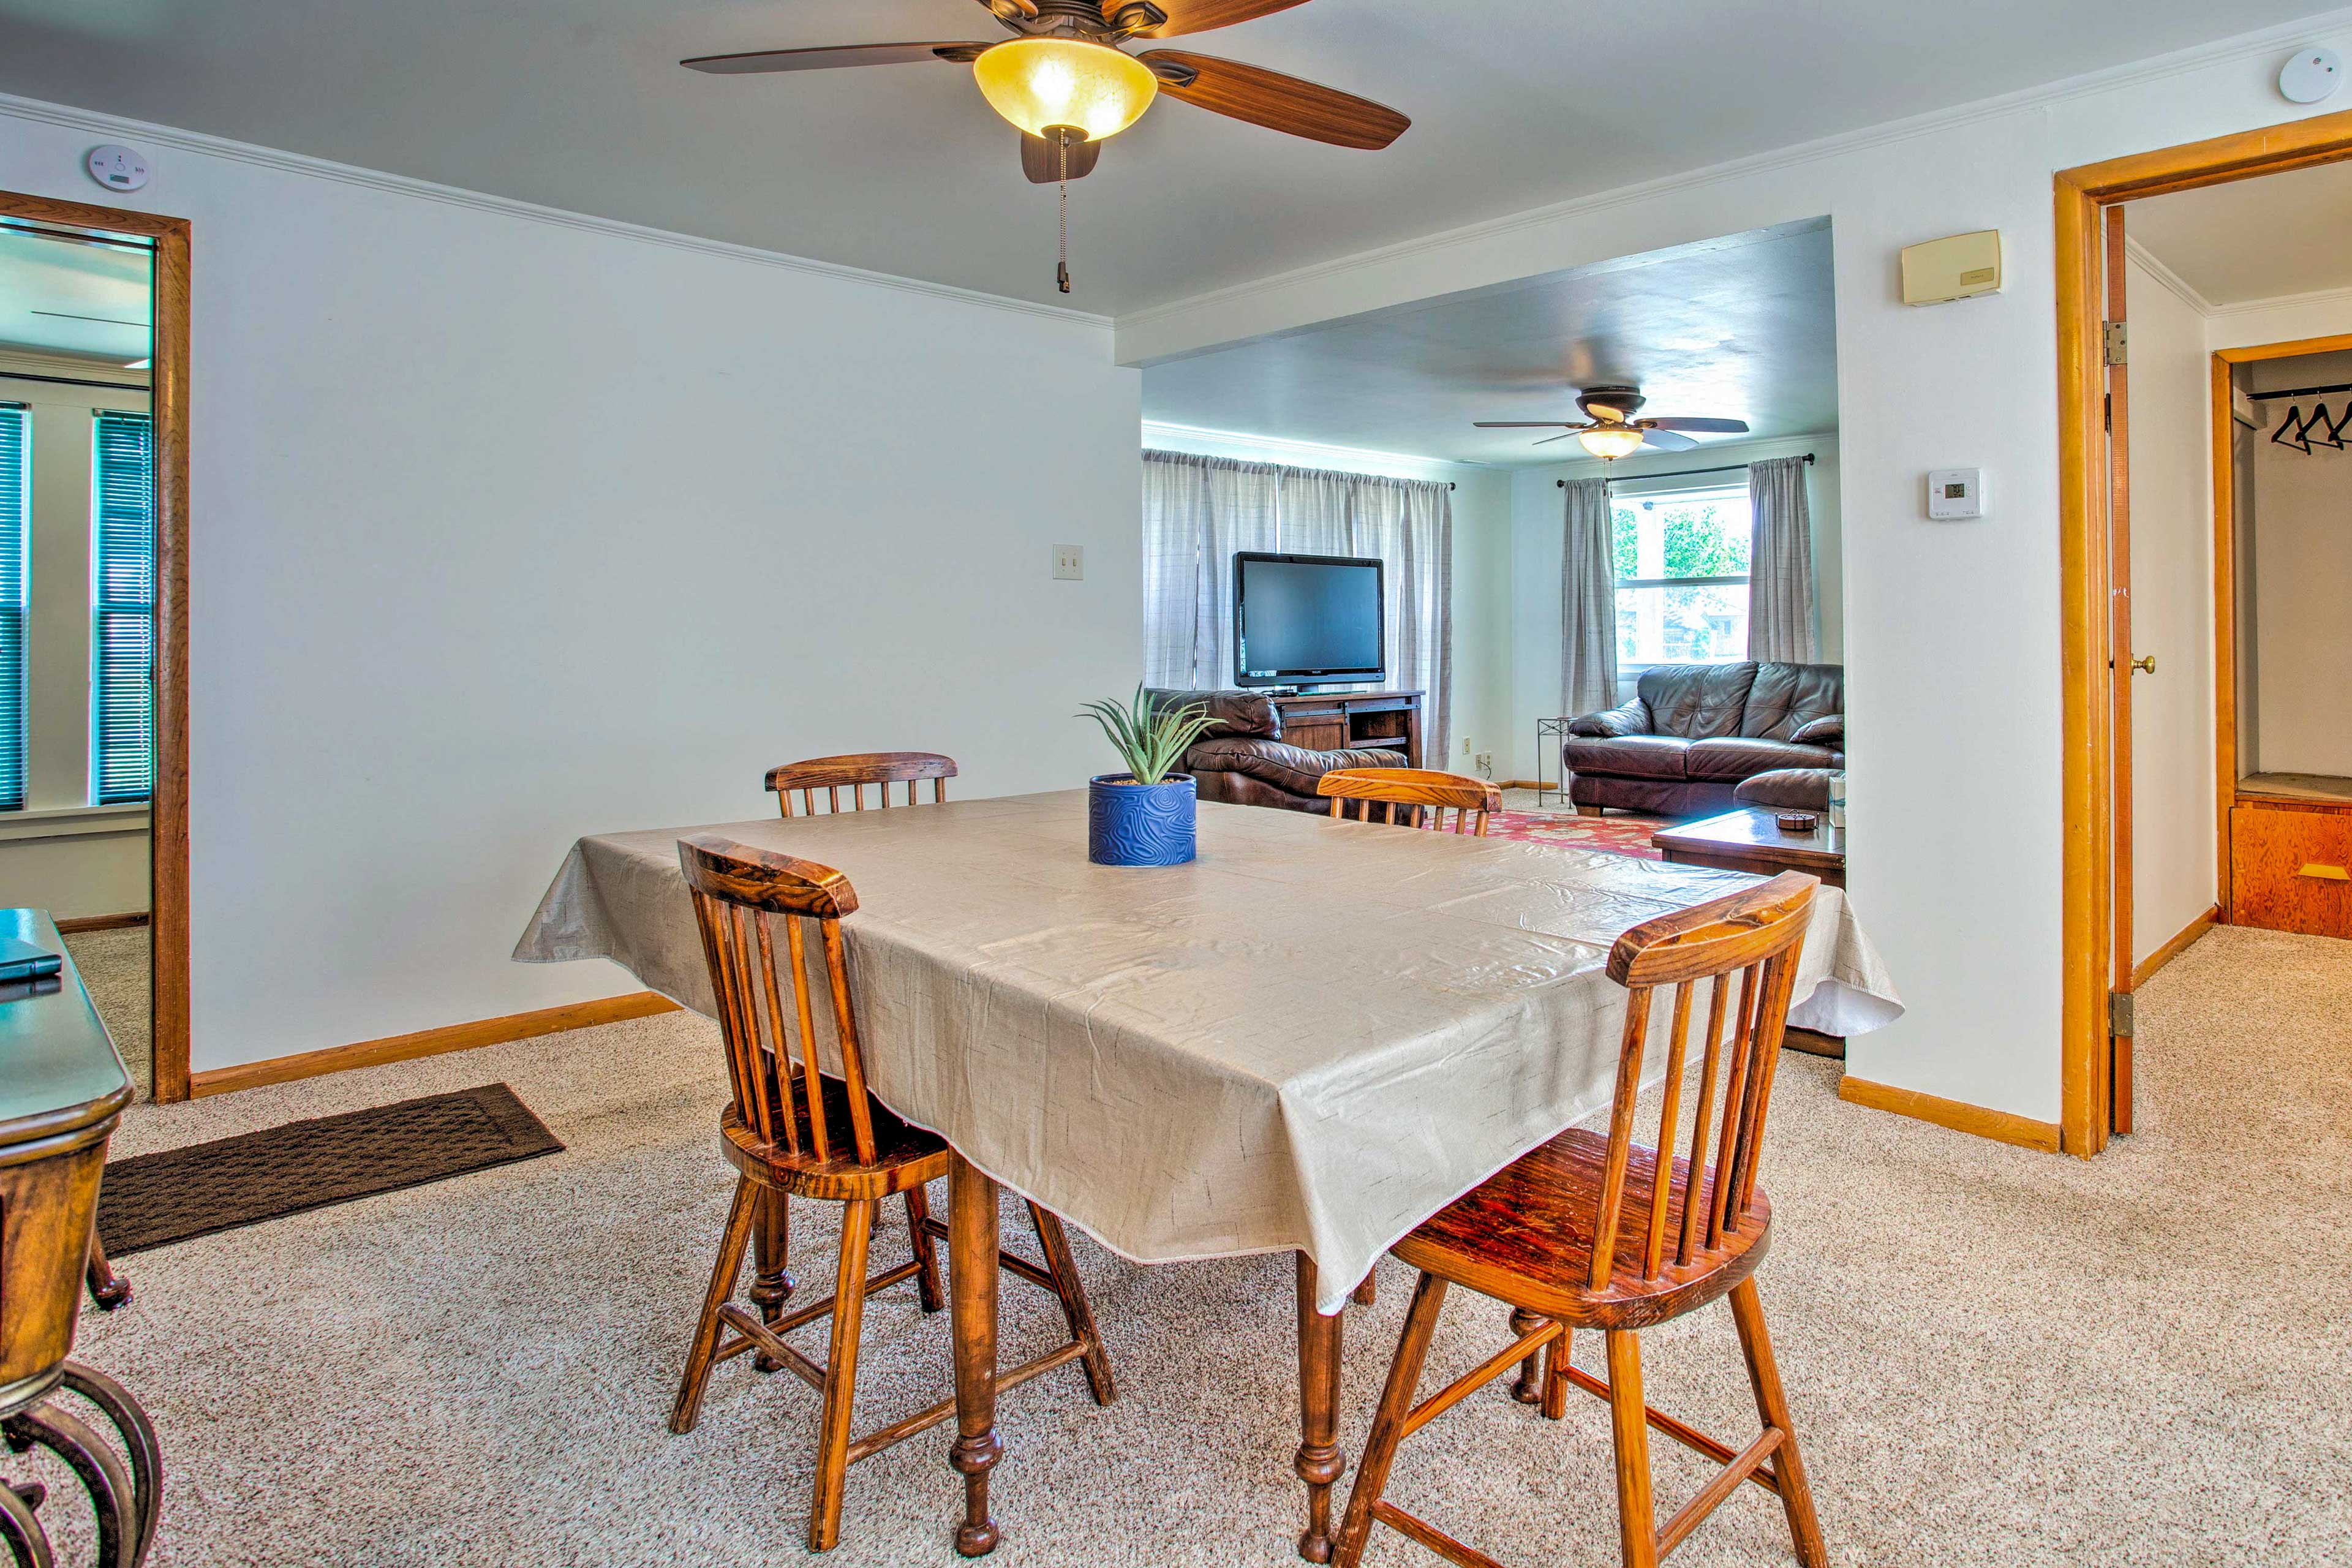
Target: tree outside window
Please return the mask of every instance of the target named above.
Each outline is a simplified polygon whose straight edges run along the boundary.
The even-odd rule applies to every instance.
[[[1730,662],[1746,658],[1751,515],[1744,485],[1616,498],[1612,510],[1620,668],[1665,663]]]

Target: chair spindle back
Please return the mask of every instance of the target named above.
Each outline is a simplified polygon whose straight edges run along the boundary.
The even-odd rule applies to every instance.
[[[955,762],[943,754],[917,752],[845,754],[804,760],[771,769],[766,775],[766,789],[778,795],[782,817],[794,816],[793,795],[800,795],[800,815],[814,815],[816,792],[824,792],[829,812],[843,811],[842,790],[848,790],[850,809],[866,810],[865,786],[877,786],[882,809],[891,806],[891,784],[905,784],[904,805],[916,805],[918,781],[931,781],[931,804],[945,801],[944,780],[958,775]]]
[[[710,834],[680,840],[679,856],[709,962],[738,1117],[764,1142],[823,1160],[876,1161],[858,1032],[841,934],[841,918],[858,909],[855,890],[843,873],[821,864],[761,850]],[[829,1127],[814,1023],[807,927],[815,928],[839,1049],[849,1128]],[[782,925],[794,1030],[788,1035],[773,930]],[[797,1062],[790,1046],[794,1033],[802,1047]]]
[[[1630,991],[1591,1254],[1591,1288],[1603,1289],[1612,1277],[1625,1202],[1646,1203],[1646,1223],[1640,1230],[1642,1279],[1654,1281],[1664,1268],[1703,1261],[1751,1222],[1758,1161],[1799,957],[1818,879],[1790,871],[1755,888],[1643,923],[1622,933],[1612,948],[1606,972]],[[1625,1191],[1654,994],[1661,985],[1673,985],[1672,1016],[1654,1172],[1647,1193]],[[1710,981],[1699,1073],[1686,1144],[1680,1135],[1686,1054],[1696,990]],[[1677,1173],[1676,1147],[1687,1148],[1687,1164]]]
[[[1404,768],[1335,769],[1318,780],[1318,793],[1331,799],[1330,816],[1345,820],[1347,802],[1356,803],[1356,820],[1371,822],[1374,805],[1382,806],[1384,822],[1447,832],[1446,812],[1453,811],[1453,833],[1486,837],[1490,814],[1502,808],[1499,789],[1482,780],[1437,771]]]

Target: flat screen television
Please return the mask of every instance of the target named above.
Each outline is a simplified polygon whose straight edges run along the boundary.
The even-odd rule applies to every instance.
[[[1234,556],[1235,666],[1237,683],[1243,687],[1378,683],[1385,681],[1383,571],[1381,560],[1244,552]]]

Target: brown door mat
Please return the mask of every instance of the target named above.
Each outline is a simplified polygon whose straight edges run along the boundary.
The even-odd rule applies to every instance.
[[[105,1166],[96,1228],[109,1258],[562,1151],[563,1146],[505,1083],[494,1083],[111,1162]]]

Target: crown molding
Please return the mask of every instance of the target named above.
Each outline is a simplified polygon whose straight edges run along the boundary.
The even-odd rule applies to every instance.
[[[1291,285],[1311,283],[1412,257],[1455,248],[1679,193],[1702,189],[1895,144],[1960,127],[2040,110],[2105,92],[2155,82],[2287,47],[2352,26],[2352,9],[2338,9],[2275,26],[2050,83],[1578,197],[1337,258],[1120,315],[1114,323],[1120,330],[1148,326],[1196,310],[1212,310]],[[2325,105],[2313,105],[2308,113],[2327,112]]]
[[[163,125],[9,94],[0,94],[0,117],[141,142],[289,174],[320,179],[535,223],[930,297],[1106,331],[1112,329],[1112,317],[1084,311],[560,209]]]
[[[1146,420],[1141,426],[1143,447],[1201,456],[1240,457],[1295,466],[1392,478],[1443,479],[1454,477],[1510,471],[1495,465],[1318,443]]]
[[[54,375],[141,384],[139,390],[148,390],[152,381],[151,371],[127,369],[117,360],[70,355],[0,344],[0,379],[11,374]]]
[[[2200,316],[2210,317],[2220,309],[2148,249],[2126,228],[2125,246],[2127,257],[2137,263],[2158,283]]]
[[[2352,286],[2210,307],[2209,315],[2217,318],[2239,317],[2287,309],[2320,307],[2339,303],[2352,308]]]

